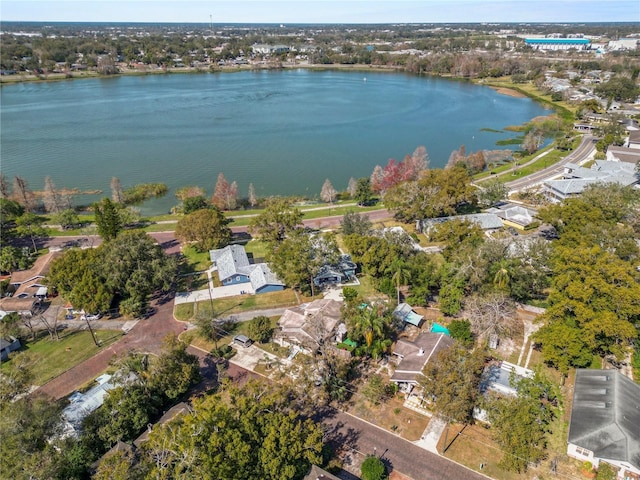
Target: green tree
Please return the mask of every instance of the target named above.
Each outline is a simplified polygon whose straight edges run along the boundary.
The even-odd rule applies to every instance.
[[[437,411],[450,421],[467,424],[472,421],[473,410],[480,396],[479,387],[485,363],[485,356],[483,350],[477,349],[470,353],[460,343],[438,352],[435,358],[428,362],[423,371],[423,376],[420,381],[425,396],[433,402]]]
[[[323,433],[319,424],[300,415],[300,406],[293,403],[287,392],[275,389],[266,384],[250,383],[243,387],[229,385],[223,391],[194,401],[193,411],[168,424],[153,430],[146,445],[142,462],[149,465],[153,478],[191,478],[235,480],[252,479],[290,480],[303,477],[308,471],[312,463],[322,463]],[[164,458],[164,462],[155,462],[158,457]]]
[[[411,279],[411,271],[407,263],[403,261],[398,259],[392,264],[391,269],[393,273],[392,277],[392,281],[395,283],[397,295],[397,303],[400,304],[400,287],[404,284]]]
[[[164,339],[161,353],[154,365],[151,373],[152,387],[164,397],[170,401],[175,400],[187,392],[189,388],[200,380],[200,369],[198,357],[187,352],[187,344],[183,343],[174,335],[169,335]]]
[[[364,308],[354,320],[356,330],[360,336],[364,339],[368,353],[372,353],[371,352],[376,340],[385,340],[386,319],[376,310],[372,308]]]
[[[112,445],[121,440],[126,442],[134,440],[148,424],[153,416],[157,413],[156,406],[151,404],[141,387],[135,386],[117,387],[109,391],[100,410],[105,420],[98,433],[103,442],[108,445]]]
[[[67,295],[67,298],[76,309],[81,309],[86,312],[93,313],[105,312],[110,308],[113,298],[113,294],[102,278],[91,269],[87,269],[84,273],[81,279]]]
[[[450,215],[460,212],[463,208],[476,203],[476,188],[471,185],[471,180],[467,172],[464,168],[458,166],[448,169],[436,169],[426,170],[418,180],[400,183],[388,190],[384,198],[385,204],[389,210],[393,212],[396,218],[406,222],[413,222],[427,218],[432,218]]]
[[[199,196],[188,197],[184,199],[183,204],[183,214],[187,215],[198,210],[211,208],[211,205],[207,199],[204,195],[197,195]]]
[[[4,245],[0,251],[0,272],[10,273],[19,270],[24,270],[30,267],[32,263],[32,257],[28,248],[19,248],[8,245]]]
[[[540,349],[544,359],[547,364],[554,367],[560,371],[564,376],[568,375],[570,368],[574,367],[579,368],[585,368],[592,364],[593,356],[591,349],[583,337],[583,333],[575,323],[572,326],[570,321],[557,320],[544,325],[530,337],[536,343]]]
[[[378,456],[370,455],[366,457],[361,466],[361,476],[362,480],[384,480],[388,478],[385,465],[382,460]]]
[[[498,466],[506,470],[521,473],[527,470],[529,463],[537,463],[546,456],[547,435],[550,431],[550,425],[556,415],[557,407],[560,400],[559,393],[556,387],[540,372],[536,372],[532,378],[524,378],[516,383],[517,397],[493,397],[487,404],[487,412],[491,425],[492,435],[505,453]]]
[[[261,315],[254,318],[248,322],[247,327],[247,331],[250,337],[262,343],[267,343],[271,339],[274,330],[272,326],[271,321],[268,317]]]
[[[483,207],[491,207],[508,196],[508,190],[503,182],[496,178],[483,183],[478,192],[477,191],[478,203]]]
[[[15,232],[16,219],[24,214],[24,209],[18,202],[5,198],[0,198],[0,239],[4,245]]]
[[[177,259],[165,254],[161,247],[155,243],[154,239],[142,231],[125,231],[112,241],[101,246],[99,252],[99,264],[107,287],[133,305],[146,307],[150,295],[155,291],[169,291],[174,282],[177,269]]]
[[[252,219],[249,228],[251,232],[267,243],[276,244],[281,242],[292,232],[302,225],[302,219],[303,215],[300,210],[294,207],[292,201],[284,198],[272,198],[267,203],[263,212]]]
[[[355,191],[353,198],[359,206],[366,206],[370,204],[373,199],[373,192],[371,186],[371,182],[369,178],[358,178]]]
[[[32,213],[27,212],[16,219],[16,228],[15,230],[17,235],[23,237],[29,237],[32,243],[34,253],[37,252],[36,239],[46,236],[46,231],[42,226],[44,219]]]
[[[474,342],[474,338],[471,329],[471,325],[469,321],[465,319],[461,320],[453,319],[447,327],[449,331],[452,338],[456,340],[462,345],[466,348],[472,347]]]
[[[108,198],[104,198],[99,202],[94,203],[93,207],[98,234],[106,241],[114,239],[122,229],[123,225],[121,217],[119,214],[119,207]]]
[[[232,234],[231,230],[228,226],[231,222],[216,206],[208,209],[203,209],[197,210],[187,215],[179,221],[176,227],[176,237],[185,242],[192,242],[197,250],[201,252],[224,247],[230,242]]]
[[[53,222],[59,224],[63,230],[65,230],[76,227],[80,224],[79,218],[77,214],[74,209],[70,208],[61,211],[52,217]]]
[[[343,217],[341,221],[341,231],[344,236],[354,234],[362,236],[370,235],[372,231],[372,224],[368,216],[360,214],[350,210]]]

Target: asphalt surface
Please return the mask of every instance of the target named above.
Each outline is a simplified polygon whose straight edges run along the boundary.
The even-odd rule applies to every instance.
[[[558,162],[551,166],[520,179],[505,183],[505,185],[510,192],[520,190],[526,189],[532,186],[559,175],[563,172],[564,166],[568,163],[573,163],[577,164],[587,159],[595,150],[595,137],[589,135],[585,135],[582,140],[580,145],[571,153]]]
[[[359,456],[358,463],[368,455],[374,454],[380,456],[390,470],[395,470],[415,480],[486,480],[487,477],[454,462],[425,450],[398,436],[344,412],[329,410],[322,415],[322,421],[328,431],[328,439],[343,451],[347,451],[351,457]]]

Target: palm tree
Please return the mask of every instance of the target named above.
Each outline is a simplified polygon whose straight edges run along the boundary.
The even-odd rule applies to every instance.
[[[361,331],[364,337],[368,349],[370,349],[376,336],[381,337],[384,329],[384,319],[378,315],[376,311],[370,308],[366,308],[356,319],[356,325],[359,331]]]
[[[511,278],[509,270],[510,264],[505,260],[501,260],[498,264],[498,269],[495,274],[493,282],[496,287],[500,290],[507,290]]]
[[[396,285],[397,295],[397,303],[400,304],[400,286],[406,284],[411,278],[411,271],[405,261],[399,260],[395,260],[391,266],[392,271],[394,271],[392,279]]]

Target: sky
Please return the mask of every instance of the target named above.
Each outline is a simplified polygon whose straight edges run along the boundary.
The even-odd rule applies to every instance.
[[[492,22],[498,23],[513,22],[638,22],[640,31],[640,0],[353,0],[171,0],[1,0],[0,5],[0,21],[79,22],[141,22],[212,23],[274,23],[281,24],[304,23],[469,23]]]

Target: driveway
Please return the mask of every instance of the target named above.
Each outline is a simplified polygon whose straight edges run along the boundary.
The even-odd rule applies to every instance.
[[[253,371],[257,365],[264,362],[266,358],[273,360],[278,360],[278,357],[263,350],[254,345],[247,347],[232,345],[236,351],[236,354],[228,361],[246,370]]]

